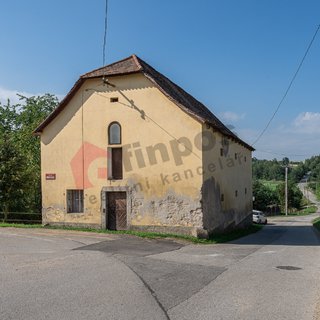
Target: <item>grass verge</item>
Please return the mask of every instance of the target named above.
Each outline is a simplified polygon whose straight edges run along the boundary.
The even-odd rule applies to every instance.
[[[318,207],[316,206],[310,206],[310,207],[303,209],[302,210],[290,213],[288,213],[288,216],[306,216],[317,212],[318,211]],[[286,216],[284,212],[277,216]]]
[[[213,235],[208,239],[200,239],[192,236],[176,234],[166,233],[162,233],[146,232],[126,230],[122,231],[102,230],[93,229],[87,228],[56,226],[29,225],[25,224],[20,224],[6,223],[0,222],[0,227],[28,228],[52,229],[65,230],[77,231],[98,233],[107,234],[126,234],[136,236],[143,238],[155,239],[158,238],[170,238],[184,240],[194,243],[201,244],[210,244],[221,243],[231,241],[245,236],[256,232],[262,229],[262,225],[253,224],[247,228],[237,230],[226,233],[219,234]]]
[[[304,209],[296,212],[290,213],[291,216],[303,216],[312,214],[317,212],[318,208],[317,206],[311,206],[309,207]]]
[[[0,227],[5,227],[22,228],[45,228],[40,224],[30,224],[16,223],[0,222]]]
[[[319,217],[313,220],[313,226],[319,230],[320,232],[320,217]]]
[[[272,180],[261,180],[262,184],[264,185],[273,191],[276,191],[278,185],[282,183],[282,181]]]

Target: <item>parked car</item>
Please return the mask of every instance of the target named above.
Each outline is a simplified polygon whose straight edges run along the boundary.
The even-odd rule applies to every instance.
[[[252,211],[253,215],[253,222],[259,224],[267,224],[267,218],[263,212],[262,211],[254,210]]]

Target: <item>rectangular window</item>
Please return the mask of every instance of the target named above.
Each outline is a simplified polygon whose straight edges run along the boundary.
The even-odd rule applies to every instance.
[[[118,102],[118,97],[111,97],[110,100],[111,104],[112,103]]]
[[[123,179],[123,167],[122,162],[123,164],[122,153],[122,148],[110,148],[108,153],[111,159],[108,162],[109,167],[108,170],[108,179],[113,180],[119,180]]]
[[[83,191],[84,190],[67,190],[67,213],[83,213],[84,211]]]
[[[235,160],[237,160],[238,156],[237,152],[236,154],[235,152]]]
[[[224,155],[224,149],[222,148],[220,148],[220,156],[223,157]]]

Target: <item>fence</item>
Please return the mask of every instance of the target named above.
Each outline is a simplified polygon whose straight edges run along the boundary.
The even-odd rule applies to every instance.
[[[0,222],[11,223],[15,223],[34,224],[41,224],[42,222],[42,217],[41,213],[20,212],[7,212],[9,213],[0,212]]]

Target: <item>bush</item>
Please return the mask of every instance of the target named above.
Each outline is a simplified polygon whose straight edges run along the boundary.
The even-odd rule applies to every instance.
[[[253,186],[254,205],[254,209],[264,211],[268,211],[268,207],[272,206],[276,208],[279,204],[284,210],[285,204],[285,183],[281,182],[274,188],[274,184],[265,184],[258,181],[254,181]],[[302,205],[303,195],[302,193],[295,183],[289,180],[288,185],[288,208],[296,210],[300,209]]]
[[[297,185],[290,181],[288,183],[288,208],[295,209],[299,210],[301,208],[303,197],[303,195]],[[277,186],[278,200],[283,209],[285,206],[285,183],[282,183]]]
[[[42,216],[41,213],[32,213],[14,212],[10,212],[6,215],[2,212],[0,212],[0,221],[7,222],[21,223],[32,224],[37,223],[41,223]]]
[[[278,203],[278,199],[276,191],[274,190],[269,186],[264,185],[264,184],[259,181],[254,181],[253,186],[254,205],[254,209],[260,210],[262,211],[266,211],[269,205]]]

